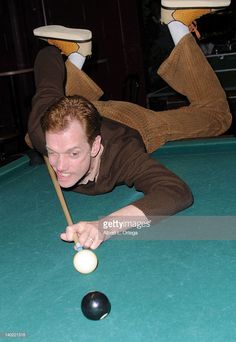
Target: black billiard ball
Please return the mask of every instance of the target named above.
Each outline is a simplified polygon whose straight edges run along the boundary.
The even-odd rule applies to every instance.
[[[109,314],[111,309],[111,305],[109,300],[106,295],[98,291],[94,291],[86,294],[83,298],[81,304],[81,308],[83,313],[86,318],[93,320],[99,320],[104,318]]]

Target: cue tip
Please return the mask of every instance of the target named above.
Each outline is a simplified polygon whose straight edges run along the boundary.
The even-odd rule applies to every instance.
[[[84,248],[80,245],[78,237],[76,233],[74,233],[73,238],[75,244],[75,248],[77,251],[78,252],[82,250]]]

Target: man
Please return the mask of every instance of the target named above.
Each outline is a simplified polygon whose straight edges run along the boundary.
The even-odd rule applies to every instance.
[[[158,113],[131,103],[115,101],[97,101],[102,93],[99,87],[80,70],[86,58],[91,52],[91,31],[68,29],[58,26],[46,26],[34,30],[35,35],[48,40],[49,44],[54,45],[39,52],[35,64],[36,93],[32,102],[32,110],[29,120],[29,134],[34,147],[43,154],[47,154],[61,186],[85,194],[97,194],[109,192],[117,185],[122,184],[133,186],[145,196],[107,216],[107,220],[117,217],[121,220],[127,217],[145,221],[150,218],[171,215],[191,205],[193,200],[192,195],[186,184],[164,166],[150,158],[147,152],[152,152],[167,141],[193,137],[214,136],[222,133],[231,125],[231,118],[225,94],[219,82],[188,29],[191,22],[202,15],[212,11],[212,9],[178,10],[162,9],[162,20],[169,28],[174,42],[176,46],[168,58],[159,68],[158,73],[177,91],[188,97],[190,105],[179,109]],[[71,241],[75,232],[78,236],[79,242],[83,247],[95,249],[107,238],[100,228],[98,220],[91,222],[79,222],[67,228],[65,233],[61,234],[62,239]],[[67,55],[66,70],[67,81],[66,90],[67,95],[80,95],[78,96],[64,96],[65,67],[61,56],[61,52]],[[116,233],[120,230],[114,228],[111,233]]]

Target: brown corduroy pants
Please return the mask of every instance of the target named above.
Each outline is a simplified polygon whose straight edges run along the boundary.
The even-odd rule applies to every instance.
[[[67,60],[66,64],[67,76],[66,91],[66,95],[81,95],[92,101],[102,116],[112,119],[127,125],[139,131],[144,141],[148,152],[152,152],[165,143],[169,141],[191,138],[216,136],[222,134],[230,127],[232,118],[227,101],[225,93],[218,79],[192,35],[188,34],[181,39],[168,58],[159,68],[158,73],[169,85],[179,93],[184,95],[188,98],[190,105],[171,110],[156,112],[132,103],[119,101],[98,101],[103,93],[101,89],[82,71],[77,68]]]

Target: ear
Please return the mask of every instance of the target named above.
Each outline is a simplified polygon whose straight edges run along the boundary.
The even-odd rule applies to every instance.
[[[92,157],[96,157],[100,150],[101,146],[101,136],[99,135],[98,134],[93,142],[91,150],[91,155]]]

